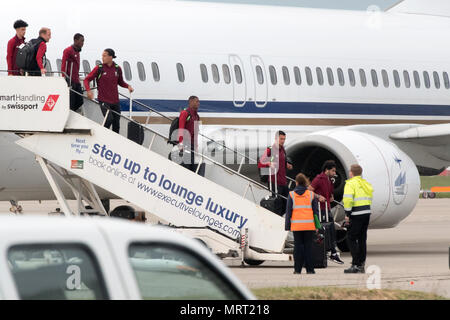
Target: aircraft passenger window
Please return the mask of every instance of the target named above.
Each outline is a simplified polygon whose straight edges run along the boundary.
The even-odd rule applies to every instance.
[[[89,62],[90,61],[84,60],[82,61],[84,72],[86,75],[90,73],[91,72],[91,68]],[[69,72],[70,72],[70,70],[66,70]]]
[[[305,71],[307,82],[307,83],[310,87],[313,83],[313,81],[312,72],[311,70],[308,66],[307,68],[306,66]]]
[[[414,71],[413,74],[415,84],[416,88],[420,88],[420,77],[418,72],[416,71]]]
[[[185,81],[185,77],[183,65],[181,63],[177,63],[176,66],[177,70],[178,78],[180,82],[184,82]]]
[[[95,256],[87,246],[79,244],[54,244],[42,245],[30,244],[13,246],[8,251],[8,262],[20,299],[29,300],[100,300],[109,299],[102,274]]]
[[[208,299],[219,300],[230,299],[235,300],[242,299],[241,294],[222,276],[206,261],[193,252],[180,246],[157,243],[137,243],[130,245],[128,252],[129,262],[134,272],[135,278],[142,298],[146,300],[201,300]]]
[[[424,71],[423,74],[424,78],[424,82],[425,86],[427,89],[431,87],[430,79],[429,74],[427,71]]]
[[[146,76],[144,64],[141,62],[137,62],[138,75],[140,80],[142,81],[146,81]]]
[[[383,83],[384,87],[387,88],[389,87],[389,79],[387,71],[383,69],[382,71],[382,75]]]
[[[261,66],[257,65],[255,69],[257,77],[257,81],[261,86],[264,82],[263,72]]]
[[[212,64],[211,67],[212,72],[213,80],[215,83],[219,83],[220,81],[219,71],[217,66],[216,64]]]
[[[206,83],[208,82],[208,73],[207,68],[205,64],[201,64],[200,66],[201,76],[203,82]]]
[[[62,61],[61,59],[57,59],[56,62],[56,64],[58,72],[61,72],[61,67]]]
[[[228,84],[231,82],[231,78],[230,71],[228,65],[224,64],[222,66],[223,75],[225,83]]]
[[[239,65],[235,65],[234,68],[236,82],[239,84],[241,84],[243,80],[240,66]]]
[[[344,71],[340,68],[337,69],[338,79],[340,86],[344,86],[345,84],[344,72],[342,72]]]
[[[354,87],[356,85],[356,81],[355,76],[353,69],[349,68],[351,69],[348,69],[349,80],[352,87]]]
[[[443,76],[445,88],[448,89],[450,88],[450,81],[449,76],[447,72],[443,72]]]
[[[403,71],[405,86],[406,88],[410,88],[411,84],[409,73],[409,72],[405,70],[406,71]]]
[[[160,74],[158,64],[154,62],[153,61],[151,65],[152,69],[153,78],[155,82],[159,82],[160,80]]]
[[[399,74],[400,73],[396,70],[393,71],[394,81],[395,87],[398,88],[401,86],[400,78]]]
[[[319,85],[323,85],[324,84],[324,80],[322,70],[320,67],[317,67],[316,70],[317,77]]]
[[[440,89],[440,83],[439,74],[437,72],[433,72],[433,77],[435,85],[436,90],[437,89]]]
[[[272,65],[270,65],[269,68],[269,72],[272,85],[276,85],[277,83],[277,76],[275,67]]]
[[[301,76],[300,69],[298,67],[294,67],[294,73],[295,81],[297,85],[301,85]]]
[[[330,86],[334,86],[334,77],[332,69],[328,67],[326,71],[327,71],[327,74],[328,82]]]
[[[367,85],[367,81],[365,71],[363,69],[359,69],[359,73],[361,85],[362,87],[366,87]]]
[[[371,72],[372,83],[374,87],[378,87],[378,78],[376,70],[372,69]]]
[[[123,62],[123,66],[125,78],[127,81],[131,81],[132,80],[132,76],[131,69],[129,62],[125,61]]]
[[[282,67],[283,78],[285,85],[289,85],[290,83],[290,77],[288,68],[285,66]]]

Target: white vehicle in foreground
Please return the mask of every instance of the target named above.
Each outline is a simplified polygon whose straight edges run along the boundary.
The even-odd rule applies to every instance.
[[[0,289],[0,299],[161,299],[165,300],[206,299],[256,299],[249,290],[224,266],[222,262],[198,242],[166,229],[117,219],[97,218],[27,217],[16,217],[6,216],[0,218]]]

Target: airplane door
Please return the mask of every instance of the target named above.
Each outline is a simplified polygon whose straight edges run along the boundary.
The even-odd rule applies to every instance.
[[[233,54],[229,56],[229,61],[232,72],[233,96],[233,102],[235,107],[242,107],[245,105],[247,98],[247,89],[245,73],[243,62],[239,56]]]
[[[254,81],[254,102],[256,106],[261,108],[265,107],[267,103],[268,91],[268,84],[266,76],[265,66],[260,56],[252,55],[250,58],[251,62],[252,70]]]

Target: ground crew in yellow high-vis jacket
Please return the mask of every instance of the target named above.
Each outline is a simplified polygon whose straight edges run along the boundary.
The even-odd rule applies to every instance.
[[[349,245],[352,257],[352,266],[348,269],[344,270],[345,273],[364,273],[366,269],[364,269],[367,252],[367,248],[366,244],[367,240],[367,232],[370,219],[373,190],[372,185],[361,177],[362,173],[362,167],[356,164],[351,166],[350,171],[350,179],[346,181],[343,198],[345,212],[346,216],[345,220],[349,225],[347,236],[349,241]]]

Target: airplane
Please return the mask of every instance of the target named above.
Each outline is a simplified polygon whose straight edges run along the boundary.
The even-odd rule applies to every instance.
[[[114,48],[126,81],[135,88],[134,99],[152,107],[167,116],[176,116],[190,95],[199,96],[203,134],[256,158],[273,141],[273,136],[260,137],[261,130],[273,132],[280,129],[287,133],[287,151],[294,164],[294,172],[303,172],[314,178],[325,160],[334,159],[337,163],[338,175],[335,182],[335,199],[341,201],[345,181],[348,177],[347,163],[362,162],[366,165],[363,175],[376,187],[370,228],[393,228],[412,212],[419,198],[420,186],[419,175],[436,175],[450,165],[450,61],[450,47],[445,40],[446,31],[450,30],[450,7],[446,1],[403,0],[384,12],[376,11],[367,12],[256,5],[177,1],[80,1],[62,4],[55,0],[44,0],[20,6],[10,3],[3,3],[0,22],[2,37],[0,50],[6,54],[6,43],[15,34],[12,25],[17,18],[28,22],[27,40],[37,37],[38,30],[44,26],[52,28],[52,38],[48,44],[46,68],[50,71],[59,71],[63,50],[71,44],[73,35],[80,31],[85,37],[85,45],[81,53],[82,64],[80,72],[88,73],[98,63],[104,48]],[[1,167],[0,201],[45,200],[55,198],[32,155],[13,144],[18,138],[8,133],[0,133]],[[168,121],[161,117],[151,117],[151,126],[168,133]],[[122,113],[129,113],[129,103],[124,95],[121,101]],[[247,173],[255,175],[255,163],[247,162]],[[114,195],[101,191],[101,199],[112,199]],[[142,110],[134,113],[143,118],[151,113]],[[0,70],[6,70],[6,59],[0,59]]]

